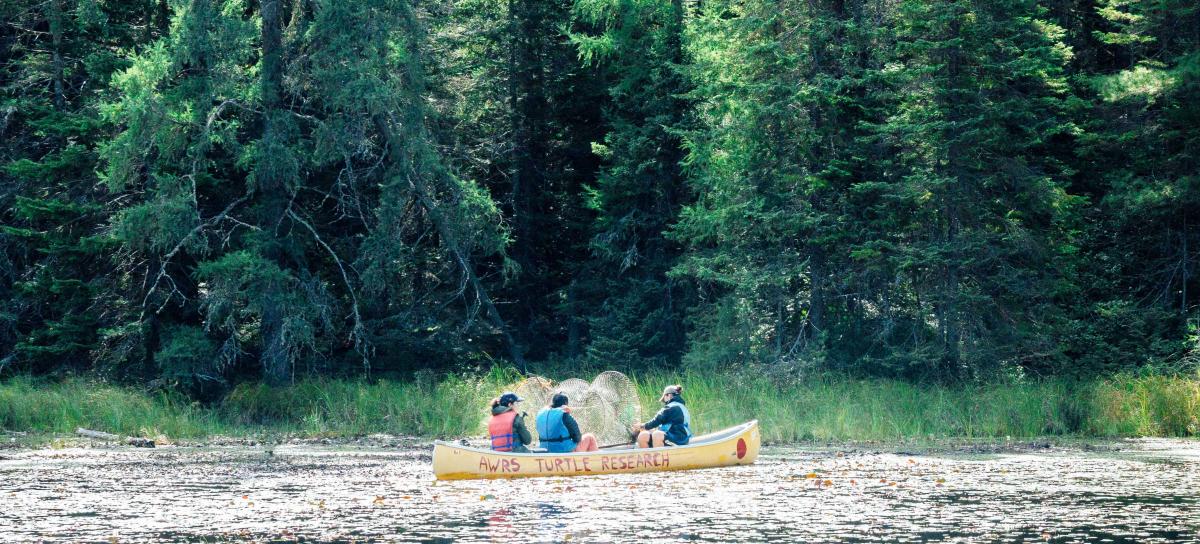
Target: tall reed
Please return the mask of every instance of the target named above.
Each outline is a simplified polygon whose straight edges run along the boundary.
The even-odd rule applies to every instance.
[[[951,386],[827,377],[782,386],[762,376],[651,372],[634,376],[646,420],[659,408],[657,398],[665,384],[682,384],[697,433],[706,432],[758,418],[767,442],[870,440],[889,441],[938,438],[1200,436],[1200,376],[1117,376],[1091,381],[1052,380]],[[406,382],[312,379],[281,387],[252,384],[239,385],[215,405],[202,406],[179,395],[146,391],[77,378],[54,382],[19,377],[0,383],[0,429],[41,433],[69,433],[79,426],[117,433],[182,438],[269,433],[289,433],[302,436],[350,437],[378,433],[444,438],[482,435],[488,400],[520,379],[512,370],[499,370],[483,375],[455,375],[438,379],[423,373]]]
[[[1100,437],[1167,436],[1200,436],[1200,377],[1134,376],[1120,375],[1095,381],[1047,380],[1011,384],[1001,383],[954,386],[914,384],[895,380],[858,380],[836,377],[817,378],[784,387],[762,377],[659,373],[637,377],[644,411],[657,410],[657,400],[664,384],[681,383],[698,432],[706,432],[752,419],[759,419],[766,440],[778,443],[805,440],[869,440],[892,441],[916,438],[984,438],[1061,436]]]

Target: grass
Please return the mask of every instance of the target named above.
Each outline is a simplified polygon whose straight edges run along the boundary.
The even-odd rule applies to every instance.
[[[1090,382],[1051,380],[1025,383],[958,386],[921,385],[892,380],[850,380],[842,378],[825,378],[781,388],[762,378],[743,378],[659,375],[638,378],[644,406],[648,406],[661,389],[658,384],[681,382],[700,433],[759,418],[765,438],[769,442],[822,441],[893,441],[950,438],[1026,438],[1050,436],[1099,437],[1200,436],[1200,378],[1152,376],[1148,377],[1119,376]]]
[[[1058,380],[961,386],[920,385],[891,380],[816,379],[783,387],[763,378],[690,374],[648,373],[634,377],[647,419],[657,407],[657,396],[665,384],[682,383],[697,432],[705,432],[759,418],[766,441],[774,443],[802,441],[872,441],[895,442],[931,439],[1029,438],[1051,436],[1087,437],[1200,436],[1200,377],[1120,376],[1085,382]],[[425,374],[410,382],[372,382],[313,379],[282,387],[241,384],[215,405],[203,406],[177,395],[157,393],[76,378],[53,383],[22,377],[0,383],[0,429],[39,434],[67,434],[78,426],[122,434],[184,439],[279,434],[313,437],[348,437],[379,433],[443,438],[481,435],[486,401],[519,378],[513,373],[500,371],[480,376],[452,376],[439,381]]]

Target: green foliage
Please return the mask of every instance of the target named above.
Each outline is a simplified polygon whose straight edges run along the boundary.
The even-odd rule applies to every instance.
[[[163,379],[193,390],[204,381],[220,381],[222,366],[222,356],[216,343],[207,336],[204,331],[193,327],[181,326],[173,326],[163,332],[163,346],[154,358],[160,366],[159,373]]]
[[[1099,375],[1187,372],[1196,362],[1200,181],[1200,11],[1192,1],[1062,0],[713,0],[462,0],[433,4],[402,0],[134,0],[122,2],[53,0],[0,5],[0,118],[0,373],[97,374],[134,383],[169,383],[200,398],[214,398],[243,382],[393,376],[545,361],[590,367],[686,369],[700,374],[732,368],[776,380],[827,374],[956,384],[1048,377],[1089,380]],[[1157,384],[1136,395],[1167,435],[1188,427],[1182,389]],[[1048,432],[1079,428],[1080,399],[1046,385],[1054,413]],[[971,428],[1032,430],[1038,408],[1031,403],[1002,423],[961,423]],[[310,404],[285,419],[308,418],[314,429],[343,425],[329,408]],[[426,418],[402,428],[435,428]]]
[[[1097,381],[1053,380],[952,386],[915,384],[893,380],[855,380],[831,375],[787,384],[750,374],[694,373],[679,374],[656,372],[634,376],[645,415],[656,411],[663,383],[682,383],[697,433],[706,433],[758,418],[767,443],[806,441],[853,441],[922,442],[941,439],[999,439],[1049,436],[1084,437],[1200,436],[1200,383],[1195,376],[1119,376]],[[481,376],[449,376],[435,380],[432,374],[420,373],[407,382],[308,380],[277,388],[257,383],[240,384],[212,406],[200,406],[171,394],[153,393],[78,379],[49,384],[22,377],[0,383],[0,428],[25,432],[71,433],[78,427],[173,439],[203,438],[224,435],[288,434],[310,437],[352,437],[381,433],[439,438],[479,437],[483,435],[487,402],[518,377],[503,371]]]
[[[593,256],[584,290],[603,292],[597,311],[588,318],[590,343],[586,356],[593,362],[619,360],[626,364],[645,366],[677,362],[685,347],[685,312],[691,304],[688,286],[667,278],[666,273],[680,254],[679,246],[662,236],[688,198],[680,165],[684,155],[679,131],[685,130],[691,118],[687,81],[680,72],[687,60],[683,46],[685,9],[682,1],[662,2],[586,0],[575,3],[574,14],[585,31],[570,34],[584,63],[596,63],[612,78],[607,90],[611,100],[603,114],[610,131],[592,149],[605,161],[595,179],[586,189],[587,205],[595,214],[589,246]]]

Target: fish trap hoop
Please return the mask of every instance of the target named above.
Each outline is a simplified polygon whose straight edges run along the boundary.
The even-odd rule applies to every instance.
[[[582,379],[572,378],[556,384],[551,380],[538,376],[528,378],[515,385],[512,390],[526,401],[524,411],[531,415],[525,423],[536,443],[539,439],[533,415],[550,404],[553,395],[560,392],[568,396],[571,413],[578,423],[582,433],[593,433],[602,444],[627,442],[630,437],[630,427],[641,420],[640,402],[633,381],[620,372],[606,371],[596,376],[590,383]]]

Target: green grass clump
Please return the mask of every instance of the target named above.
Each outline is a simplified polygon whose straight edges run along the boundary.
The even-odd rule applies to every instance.
[[[675,383],[683,385],[697,432],[708,432],[753,419],[759,419],[767,442],[790,442],[806,440],[844,441],[849,440],[888,441],[947,438],[1026,438],[1048,436],[1107,437],[1166,436],[1200,436],[1200,377],[1120,376],[1094,381],[1050,380],[951,386],[918,384],[892,380],[867,380],[827,377],[781,386],[764,377],[661,373],[638,376],[639,392],[647,415],[657,408],[657,399],[664,385]]]
[[[226,430],[217,415],[178,395],[160,392],[148,393],[136,389],[76,378],[53,383],[38,382],[25,376],[0,383],[0,429],[42,433],[72,433],[79,427],[129,435],[193,438],[218,434]]]
[[[1071,436],[1075,437],[1200,436],[1200,376],[1119,376],[1090,381],[1050,380],[951,386],[825,376],[783,386],[765,377],[654,372],[634,376],[646,420],[659,408],[657,399],[664,384],[683,384],[697,433],[704,433],[753,419],[760,420],[765,441],[778,443],[801,441],[898,441],[946,438],[978,439],[1012,437]],[[284,386],[240,384],[214,405],[202,406],[176,394],[146,391],[77,378],[49,382],[20,377],[0,383],[0,429],[40,433],[72,433],[77,426],[122,434],[192,439],[220,435],[286,433],[304,436],[347,437],[378,433],[441,438],[482,435],[488,400],[520,379],[516,372],[499,370],[485,375],[436,378],[431,374],[418,374],[411,382],[311,379]]]
[[[437,382],[430,379],[420,379],[410,382],[379,381],[370,383],[319,379],[307,380],[289,386],[274,388],[259,384],[244,384],[237,387],[220,403],[219,410],[224,419],[248,427],[265,427],[312,436],[357,436],[374,433],[384,433],[442,438],[478,434],[481,430],[487,401],[496,396],[514,377],[500,373],[494,373],[480,377],[452,376]]]

